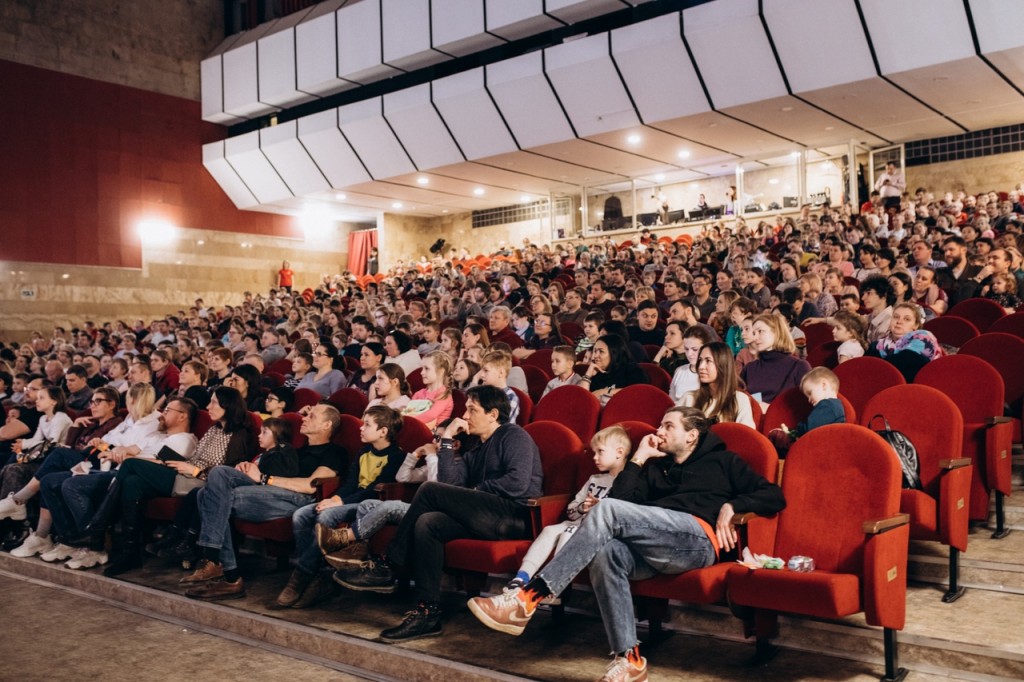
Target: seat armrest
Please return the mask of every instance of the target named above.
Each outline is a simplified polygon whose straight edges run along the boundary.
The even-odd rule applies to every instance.
[[[993,416],[991,417],[985,417],[984,423],[988,426],[1012,422],[1012,418],[1003,416]]]
[[[876,535],[893,529],[908,524],[910,519],[909,514],[901,513],[888,518],[866,521],[862,525],[863,532],[866,534]]]
[[[573,495],[563,494],[561,495],[551,495],[529,499],[526,504],[530,517],[532,537],[536,538],[544,527],[555,524],[562,519],[568,502],[573,499]]]
[[[327,477],[312,480],[311,483],[315,490],[314,495],[320,500],[328,498],[333,495],[340,485],[341,478],[337,476]]]
[[[957,458],[955,459],[941,459],[939,462],[939,468],[945,470],[950,470],[972,465],[972,460],[969,458]]]
[[[746,512],[744,513],[734,514],[730,521],[731,525],[738,526],[748,525],[751,520],[761,517],[757,513],[751,512]]]
[[[398,500],[410,502],[418,489],[420,483],[389,482],[378,484],[377,489],[379,495],[379,499],[385,501]]]
[[[526,503],[527,507],[539,507],[559,503],[565,506],[574,496],[567,494],[561,494],[559,495],[551,495],[528,499]]]

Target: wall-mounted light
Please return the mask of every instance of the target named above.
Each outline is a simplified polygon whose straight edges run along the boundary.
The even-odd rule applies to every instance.
[[[152,218],[140,220],[137,224],[136,230],[143,245],[157,247],[164,246],[168,246],[174,243],[178,237],[178,229],[168,221],[161,219]]]

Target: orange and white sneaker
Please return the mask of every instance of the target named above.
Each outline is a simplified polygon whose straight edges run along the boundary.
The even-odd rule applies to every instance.
[[[470,599],[467,604],[471,612],[486,626],[497,631],[516,636],[521,634],[536,611],[536,601],[531,599],[519,588],[505,588],[500,595],[487,598],[477,597]]]
[[[639,657],[639,667],[626,656],[616,656],[599,682],[648,682],[648,671],[647,660],[643,657]]]

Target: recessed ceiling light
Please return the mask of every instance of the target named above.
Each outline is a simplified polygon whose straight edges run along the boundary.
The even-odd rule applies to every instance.
[[[335,199],[339,201],[345,201],[347,198],[346,194],[342,193],[338,193],[335,195]]]
[[[62,279],[66,279],[70,278],[70,274],[68,273],[64,273],[61,275]]]
[[[474,187],[473,194],[476,196],[482,196],[486,193],[485,192],[484,188],[480,187],[476,187],[475,189]]]
[[[656,181],[662,181],[665,179],[665,175],[659,173],[654,176]]]
[[[443,213],[445,214],[449,212],[448,209],[443,209],[442,212]]]
[[[642,138],[636,134],[632,134],[627,137],[627,142],[632,145],[640,144]]]
[[[823,129],[826,131],[830,131],[834,130],[834,126],[827,126]]]
[[[198,246],[202,246],[205,244],[205,240],[204,240],[201,239],[196,242]]]
[[[768,184],[775,185],[779,184],[779,180],[776,178],[772,178],[768,180]]]
[[[718,124],[714,122],[712,122],[707,125],[708,128],[713,128],[717,127]]]
[[[800,157],[802,153],[799,151],[794,151],[790,153],[791,158],[796,158]]]
[[[421,185],[425,185],[429,184],[429,178],[428,178],[424,176],[421,176],[417,178],[417,183]]]
[[[785,106],[780,109],[780,111],[784,112],[788,112],[793,110],[793,107],[791,106]]]
[[[396,209],[401,209],[404,205],[400,202],[395,202],[392,204],[392,208],[398,210]]]
[[[678,152],[677,156],[681,159],[685,159],[690,158],[691,154],[691,152],[687,150],[682,150]]]
[[[520,197],[520,202],[525,203],[527,203],[531,201],[531,197],[528,195],[524,195]]]

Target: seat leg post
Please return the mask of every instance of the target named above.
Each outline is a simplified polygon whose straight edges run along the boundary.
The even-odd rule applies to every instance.
[[[949,549],[949,585],[948,589],[941,599],[945,603],[952,603],[961,597],[965,591],[965,587],[959,585],[960,561],[960,550],[951,546]]]
[[[995,497],[996,528],[991,537],[994,539],[1001,539],[1006,537],[1011,531],[1005,527],[1005,511],[1004,500],[1005,496],[1001,491],[995,490]]]
[[[897,631],[889,628],[884,628],[884,636],[885,676],[881,678],[881,682],[902,682],[906,677],[908,671],[904,668],[899,667],[898,654],[898,650]]]

